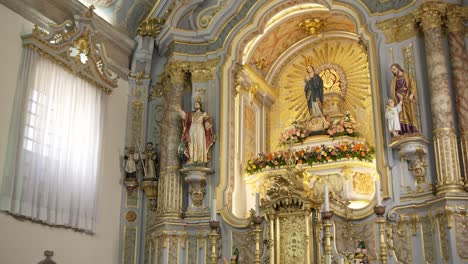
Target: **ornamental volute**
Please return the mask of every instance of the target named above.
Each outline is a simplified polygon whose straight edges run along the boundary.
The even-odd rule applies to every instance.
[[[443,7],[443,6],[437,3],[426,3],[428,4],[423,4],[419,7],[418,12],[418,17],[420,21],[420,25],[424,31],[435,28],[441,28],[443,23],[442,21]]]
[[[461,6],[455,5],[453,5],[448,7],[447,12],[447,27],[449,32],[455,32],[464,31],[464,23],[463,10]]]

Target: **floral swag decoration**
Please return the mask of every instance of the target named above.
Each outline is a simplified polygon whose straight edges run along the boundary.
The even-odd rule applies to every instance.
[[[301,122],[294,121],[290,126],[284,129],[280,136],[279,141],[279,146],[281,147],[290,145],[296,143],[301,143],[310,136],[312,135],[311,123],[307,121],[299,121]],[[350,111],[346,111],[344,116],[340,119],[338,119],[330,123],[330,125],[326,131],[330,137],[334,138],[344,136],[357,137],[361,136],[360,135],[357,130],[359,129],[359,125],[351,115]]]
[[[351,142],[352,143],[345,143],[327,146],[323,145],[314,147],[308,147],[304,149],[296,151],[281,151],[273,153],[263,154],[265,153],[259,153],[257,157],[248,161],[245,170],[245,174],[253,174],[261,171],[264,169],[270,168],[275,169],[290,165],[307,165],[311,166],[315,163],[322,163],[344,159],[357,159],[361,161],[372,161],[375,153],[375,148],[367,144]]]

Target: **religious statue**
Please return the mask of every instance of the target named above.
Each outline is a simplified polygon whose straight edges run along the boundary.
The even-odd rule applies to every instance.
[[[399,133],[401,135],[406,134],[410,134],[419,132],[417,125],[415,110],[416,95],[417,93],[415,83],[413,79],[402,69],[400,65],[395,63],[391,65],[391,70],[394,76],[392,80],[391,89],[391,95],[394,101],[399,103],[402,102],[401,108],[403,109],[399,113],[399,120],[401,129]],[[401,97],[397,96],[401,94]]]
[[[306,97],[308,109],[310,114],[312,118],[317,117],[323,117],[322,111],[324,94],[324,90],[323,81],[321,77],[317,74],[315,72],[314,68],[311,64],[307,64],[306,68],[307,72],[307,75],[305,79],[305,89],[304,89]]]
[[[175,107],[183,121],[183,129],[182,140],[186,145],[184,153],[189,163],[206,163],[209,159],[209,151],[215,140],[215,136],[213,131],[211,118],[203,111],[200,97],[197,97],[194,106],[194,112],[185,112],[179,107]]]
[[[125,164],[124,168],[125,174],[125,178],[126,180],[131,179],[136,179],[137,165],[137,164],[139,160],[139,154],[134,152],[135,151],[134,147],[130,147],[128,151],[129,152],[124,155]]]
[[[399,114],[402,110],[402,100],[401,100],[403,96],[401,94],[398,94],[400,101],[395,107],[395,102],[393,99],[389,99],[386,105],[385,112],[385,117],[387,121],[388,129],[392,134],[393,137],[397,137],[401,129],[399,117]]]
[[[144,170],[145,176],[145,178],[152,178],[156,179],[157,178],[158,168],[158,162],[156,150],[154,149],[153,144],[152,142],[147,142],[145,151],[144,151],[142,155],[142,159],[144,160],[145,172]]]

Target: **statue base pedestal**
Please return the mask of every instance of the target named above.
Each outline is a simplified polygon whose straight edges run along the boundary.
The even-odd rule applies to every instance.
[[[188,200],[189,198],[186,214],[187,217],[209,217],[208,209],[206,206],[207,202],[205,198],[206,190],[206,181],[207,175],[213,174],[214,171],[212,169],[201,166],[197,166],[197,164],[191,164],[188,166],[184,166],[180,171],[184,176],[184,180],[188,185]]]
[[[428,152],[428,148],[429,142],[424,138],[420,136],[415,136],[411,137],[407,137],[401,138],[391,143],[389,146],[394,149],[399,149],[398,153],[402,160],[408,161],[408,169],[412,174],[417,184],[416,189],[423,190],[420,188],[431,187],[425,183],[431,182],[431,180],[426,173],[426,168],[428,165],[426,158]]]

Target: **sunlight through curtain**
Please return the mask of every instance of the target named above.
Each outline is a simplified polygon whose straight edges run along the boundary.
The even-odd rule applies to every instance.
[[[102,121],[105,97],[102,91],[83,79],[77,77],[62,67],[25,47],[18,83],[15,105],[15,111],[10,129],[10,139],[8,148],[6,169],[2,185],[0,200],[1,209],[11,213],[53,225],[60,225],[93,232],[95,226],[97,182],[102,131]]]

